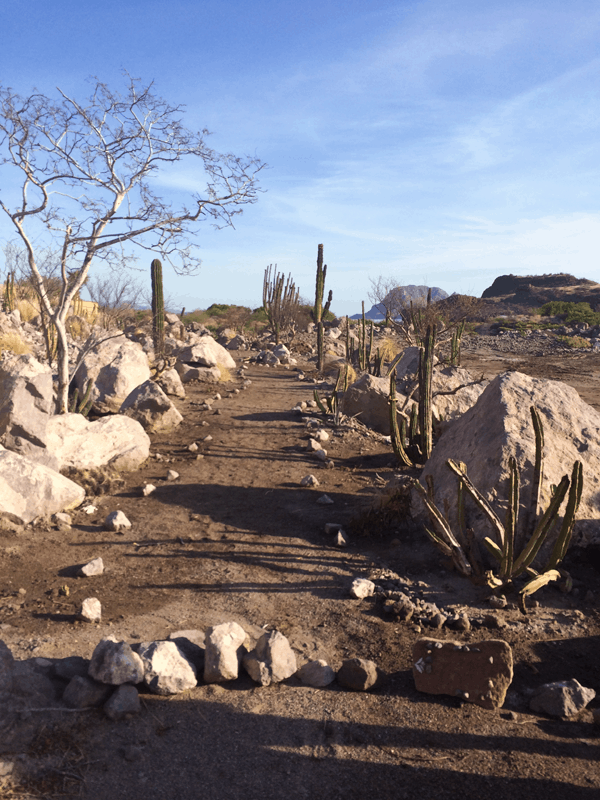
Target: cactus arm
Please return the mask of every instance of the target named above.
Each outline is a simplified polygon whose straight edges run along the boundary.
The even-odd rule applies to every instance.
[[[458,463],[452,459],[448,459],[446,463],[449,468],[463,481],[465,488],[476,503],[486,515],[489,519],[496,533],[501,547],[504,547],[505,532],[504,527],[486,499],[473,484],[470,479]]]
[[[570,481],[567,475],[565,475],[558,486],[554,495],[546,511],[538,523],[528,542],[514,563],[513,572],[514,577],[518,575],[530,566],[548,535],[550,530],[557,520],[560,508],[569,487]]]
[[[472,574],[472,568],[465,555],[459,543],[454,536],[447,521],[436,506],[432,501],[424,487],[417,480],[414,484],[415,488],[421,496],[427,508],[431,518],[432,523],[438,530],[445,542],[451,549],[453,560],[459,570],[463,575],[467,576]]]
[[[324,415],[328,415],[328,410],[325,406],[321,400],[319,395],[317,389],[314,389],[314,398],[320,410]]]
[[[153,340],[154,340],[155,355],[160,358],[164,355],[164,305],[163,292],[162,265],[159,259],[154,259],[151,263],[152,289]]]
[[[533,524],[537,523],[539,504],[540,506],[541,490],[543,475],[544,434],[542,420],[536,407],[532,405],[530,409],[531,416],[534,429],[536,450],[531,495],[531,501],[528,520],[532,520]]]
[[[515,458],[511,457],[509,461],[510,476],[509,483],[509,500],[505,525],[505,536],[503,550],[503,556],[501,562],[501,577],[505,579],[509,578],[512,572],[514,553],[514,549],[515,537],[518,525],[519,499],[519,473],[517,463]]]
[[[403,418],[402,423],[401,430],[398,429],[396,398],[395,372],[392,372],[390,379],[390,391],[389,395],[390,413],[390,427],[392,447],[399,463],[409,467],[414,466],[405,451],[404,446],[404,436],[406,428],[406,423]]]
[[[419,390],[419,409],[421,441],[421,450],[423,458],[427,461],[431,455],[432,447],[432,381],[433,361],[436,331],[436,325],[430,325],[427,329],[425,342],[420,361]]]
[[[576,515],[581,499],[583,484],[583,467],[582,462],[576,461],[573,467],[568,501],[560,531],[546,569],[554,569],[557,565],[564,557],[570,543]]]

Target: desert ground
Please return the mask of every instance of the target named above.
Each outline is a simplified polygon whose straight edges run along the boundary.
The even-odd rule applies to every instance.
[[[355,426],[329,427],[328,453],[336,466],[327,470],[306,452],[307,432],[304,416],[291,411],[298,402],[312,400],[314,363],[298,356],[307,379],[299,382],[296,370],[251,365],[246,372],[252,382],[244,391],[239,377],[216,388],[223,397],[204,411],[200,403],[215,394],[215,386],[190,383],[185,400],[175,401],[185,421],[171,433],[153,436],[152,457],[141,470],[125,475],[104,494],[89,497],[97,513],[74,512],[72,528],[43,524],[20,529],[7,523],[0,533],[0,636],[17,659],[34,663],[41,676],[49,672],[48,662],[74,655],[89,658],[98,641],[109,633],[132,643],[167,638],[173,631],[205,628],[224,621],[237,621],[255,641],[265,630],[278,629],[288,638],[300,664],[321,657],[337,670],[345,658],[357,657],[375,660],[383,677],[370,692],[347,692],[334,683],[322,690],[305,686],[295,677],[275,686],[258,687],[246,674],[229,683],[205,685],[169,698],[144,693],[140,715],[113,723],[99,710],[65,711],[58,702],[33,702],[0,716],[0,762],[15,765],[0,791],[3,798],[78,797],[94,800],[136,799],[273,800],[280,798],[374,798],[378,800],[457,798],[598,798],[600,790],[599,729],[591,719],[599,697],[577,716],[564,721],[529,711],[531,691],[545,682],[575,678],[600,693],[600,554],[570,551],[566,564],[575,582],[570,594],[549,586],[538,592],[526,616],[513,604],[495,611],[497,630],[481,624],[490,610],[487,592],[454,574],[423,534],[402,515],[372,513],[384,485],[399,471],[390,446],[382,437]],[[503,708],[491,712],[453,697],[418,694],[412,676],[411,647],[423,634],[466,642],[500,637],[512,646],[516,671]],[[580,352],[538,355],[496,350],[481,336],[463,348],[463,366],[487,378],[509,369],[567,382],[600,411],[600,354]],[[429,631],[414,622],[386,618],[378,599],[353,600],[348,589],[354,577],[367,577],[383,588],[401,586],[437,606],[468,613],[471,631]],[[91,626],[76,619],[81,599],[94,596],[102,600],[103,622]],[[101,524],[109,512],[119,509],[133,522],[130,532],[108,533]],[[74,568],[100,555],[106,564],[103,576],[74,578]],[[348,533],[350,545],[341,549],[323,528],[327,522],[340,523]],[[302,489],[299,481],[312,472],[321,486]],[[158,487],[148,498],[140,493],[146,482]],[[334,502],[328,506],[315,502],[325,492]],[[180,473],[176,481],[165,480],[169,468]],[[197,441],[201,459],[187,449]],[[233,353],[240,364],[250,353]]]

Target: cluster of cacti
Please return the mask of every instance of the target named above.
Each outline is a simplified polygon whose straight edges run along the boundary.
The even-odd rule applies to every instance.
[[[68,409],[70,413],[79,413],[86,417],[89,415],[93,404],[93,400],[91,396],[93,385],[93,380],[90,379],[87,384],[81,401],[79,401],[79,392],[76,386]]]
[[[314,391],[314,398],[321,412],[325,415],[329,414],[336,415],[339,409],[339,403],[340,395],[344,393],[348,388],[349,376],[349,366],[347,363],[344,368],[339,370],[334,389],[331,395],[325,399],[325,404],[321,399],[316,388]]]
[[[3,304],[5,313],[11,313],[16,307],[15,275],[14,272],[8,272],[5,283]]]
[[[329,291],[328,298],[324,307],[323,302],[327,265],[323,265],[323,244],[318,244],[318,250],[316,279],[315,300],[315,304],[311,314],[313,321],[316,325],[317,329],[317,368],[319,372],[322,372],[324,364],[324,340],[323,317],[330,309],[332,298],[332,290]]]
[[[284,274],[277,272],[277,265],[269,265],[265,271],[263,286],[263,307],[275,336],[277,345],[279,344],[281,332],[294,327],[297,318],[300,290],[296,288],[290,273],[286,282]]]
[[[465,322],[463,319],[455,329],[452,334],[450,346],[450,366],[460,366],[461,354],[461,342],[465,326]]]
[[[445,555],[450,556],[462,575],[481,574],[482,568],[476,560],[465,526],[464,500],[466,491],[490,521],[497,541],[489,537],[484,538],[484,544],[499,564],[498,575],[488,573],[487,581],[497,592],[512,588],[515,579],[526,574],[530,580],[519,590],[522,600],[549,582],[558,578],[560,574],[556,568],[565,556],[570,542],[583,487],[583,469],[581,461],[574,462],[570,477],[565,474],[557,487],[553,487],[553,495],[543,514],[538,513],[543,471],[543,427],[538,411],[533,405],[530,410],[535,433],[536,451],[530,503],[525,516],[524,545],[517,555],[516,547],[520,505],[520,478],[516,460],[513,456],[508,463],[510,472],[508,508],[504,524],[468,477],[466,465],[449,459],[446,464],[458,477],[457,513],[457,529],[453,531],[447,518],[435,505],[432,486],[428,492],[418,481],[414,486],[422,496],[430,515],[434,530],[425,529],[436,545]],[[545,568],[540,573],[531,566],[558,522],[561,506],[568,492],[568,499],[561,526]]]
[[[162,265],[160,260],[154,259],[151,263],[152,295],[153,342],[155,353],[155,357],[159,358],[164,356],[164,303],[163,292]]]

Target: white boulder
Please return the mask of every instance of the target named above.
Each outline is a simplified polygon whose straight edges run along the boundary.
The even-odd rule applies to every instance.
[[[148,643],[142,643],[137,650],[144,666],[144,680],[151,692],[161,695],[168,695],[180,693],[195,687],[197,683],[196,670],[192,663],[184,655],[173,641],[155,641]]]
[[[178,350],[177,353],[178,358],[182,363],[193,364],[205,367],[209,367],[221,366],[230,369],[234,369],[236,365],[234,360],[226,349],[221,345],[211,336],[206,335],[201,337],[191,344]]]
[[[155,433],[171,429],[182,423],[183,417],[157,383],[152,380],[148,380],[134,389],[125,400],[120,409],[120,414],[133,418],[138,422],[148,431]]]
[[[205,639],[205,656],[204,677],[205,683],[221,682],[238,678],[240,664],[244,653],[244,643],[246,639],[246,633],[240,625],[234,622],[230,622],[207,628]]]

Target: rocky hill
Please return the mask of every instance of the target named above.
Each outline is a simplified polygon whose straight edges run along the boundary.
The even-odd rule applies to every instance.
[[[497,277],[491,286],[483,292],[482,298],[491,302],[530,307],[536,307],[550,301],[588,302],[594,308],[600,305],[600,284],[584,278],[580,279],[565,273],[536,276],[518,276],[510,274]]]
[[[422,285],[407,285],[405,286],[400,286],[393,290],[397,296],[394,301],[397,306],[404,304],[409,305],[410,301],[417,302],[422,302],[426,300],[429,289],[429,287]],[[385,320],[386,315],[385,308],[388,299],[387,296],[383,303],[373,305],[369,311],[365,313],[366,318],[376,321],[380,321]],[[438,287],[431,287],[432,299],[434,302],[448,298],[448,293]],[[350,319],[361,319],[363,314],[355,314]]]

